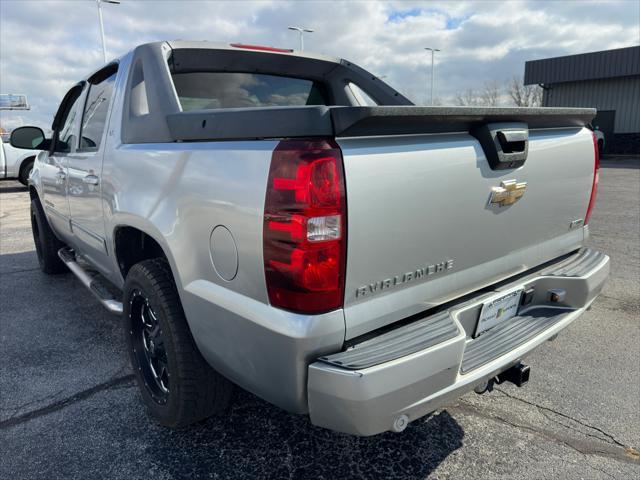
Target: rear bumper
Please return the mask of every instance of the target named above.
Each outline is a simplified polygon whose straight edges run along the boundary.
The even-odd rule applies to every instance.
[[[367,436],[390,430],[401,430],[405,423],[419,418],[474,388],[516,363],[536,347],[562,330],[585,311],[602,289],[609,272],[609,256],[586,249],[560,263],[529,276],[524,277],[451,307],[447,311],[425,318],[362,343],[345,352],[322,357],[309,366],[308,385],[308,402],[311,421],[319,426],[356,435]],[[518,311],[518,316],[474,339],[472,335],[483,303],[519,287],[534,291],[531,303]],[[550,290],[563,292],[561,302],[550,302]]]

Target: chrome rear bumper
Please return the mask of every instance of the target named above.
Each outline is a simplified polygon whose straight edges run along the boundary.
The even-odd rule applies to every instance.
[[[402,430],[407,423],[421,417],[481,384],[518,362],[533,349],[562,330],[585,311],[602,289],[609,272],[609,256],[584,248],[579,253],[538,272],[501,285],[491,292],[486,292],[451,307],[446,311],[416,321],[355,345],[347,351],[321,357],[309,366],[308,385],[308,400],[311,421],[316,425],[352,434],[366,436],[390,430]],[[533,291],[531,302],[520,310],[517,316],[478,337],[472,338],[483,303],[519,286]],[[562,301],[551,302],[549,290],[563,291]]]

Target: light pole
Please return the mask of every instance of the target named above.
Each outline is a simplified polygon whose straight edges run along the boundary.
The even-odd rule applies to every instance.
[[[299,32],[300,49],[298,50],[303,51],[304,49],[304,43],[303,36],[305,32],[308,33],[313,33],[314,31],[313,29],[309,29],[304,27],[296,26],[289,26],[288,29],[291,30]]]
[[[99,23],[101,36],[103,56],[105,64],[107,61],[107,54],[106,47],[104,30],[101,3],[120,4],[120,1],[116,0],[96,0],[98,11]]]
[[[431,103],[430,101],[431,106],[433,106],[434,100],[434,80],[435,76],[434,65],[434,54],[435,52],[439,52],[442,50],[433,48],[427,47],[424,49],[431,52]]]

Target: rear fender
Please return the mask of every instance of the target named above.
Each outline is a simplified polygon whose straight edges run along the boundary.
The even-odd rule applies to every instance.
[[[125,279],[121,272],[116,255],[115,235],[118,229],[125,227],[131,227],[141,231],[153,239],[159,245],[168,261],[178,290],[179,292],[182,287],[182,283],[180,279],[174,257],[165,238],[157,227],[148,219],[131,214],[120,213],[113,218],[114,227],[110,229],[110,233],[106,239],[107,249],[112,258],[112,267],[108,277],[115,285],[121,288],[124,286]]]

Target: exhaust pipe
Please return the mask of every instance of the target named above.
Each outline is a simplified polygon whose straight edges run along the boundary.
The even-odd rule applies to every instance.
[[[493,391],[495,380],[494,378],[491,378],[479,384],[474,387],[474,392],[480,395],[491,392]]]

